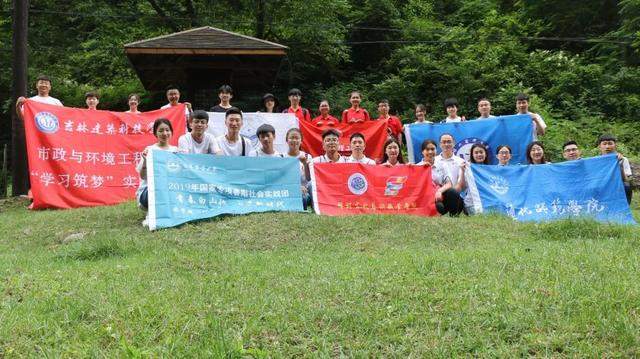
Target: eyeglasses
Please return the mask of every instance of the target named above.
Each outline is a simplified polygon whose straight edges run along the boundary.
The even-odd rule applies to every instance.
[[[564,149],[564,152],[577,152],[578,150],[578,148],[568,148]]]
[[[511,153],[508,151],[499,151],[498,154],[503,155],[507,155]]]
[[[338,142],[339,140],[338,138],[332,137],[327,137],[322,141],[327,142]]]

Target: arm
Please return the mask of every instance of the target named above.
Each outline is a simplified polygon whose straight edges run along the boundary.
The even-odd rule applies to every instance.
[[[23,119],[22,114],[22,106],[26,99],[24,96],[20,96],[16,101],[16,103],[15,107],[16,113],[19,119]]]
[[[539,114],[535,114],[537,113],[532,113],[532,116],[531,114],[532,119],[536,124],[537,131],[537,135],[542,136],[545,134],[546,130],[546,124]]]
[[[145,150],[143,150],[141,159],[138,164],[137,163],[136,169],[140,176],[141,180],[146,180],[147,177],[146,160],[148,152],[148,148],[145,148]]]
[[[467,185],[466,182],[466,177],[465,175],[467,164],[466,162],[460,166],[460,169],[458,178],[458,182],[455,186],[454,189],[458,192],[462,192]]]

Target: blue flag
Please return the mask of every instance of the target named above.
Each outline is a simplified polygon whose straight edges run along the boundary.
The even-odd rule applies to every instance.
[[[150,230],[175,226],[195,220],[213,217],[223,214],[244,214],[254,212],[281,211],[302,211],[303,207],[301,190],[299,161],[294,158],[252,157],[234,157],[197,154],[182,154],[155,150],[148,155],[147,173],[149,204],[148,223]]]
[[[421,146],[425,139],[434,140],[438,145],[438,152],[440,152],[439,139],[441,135],[447,133],[452,135],[455,141],[454,153],[468,161],[470,149],[473,144],[479,142],[487,146],[490,163],[497,164],[496,148],[501,145],[508,145],[512,151],[512,164],[526,163],[526,146],[533,141],[533,127],[531,115],[509,115],[483,120],[476,120],[453,123],[429,124],[411,124],[405,127],[405,135],[407,139],[409,162],[419,163],[422,159]]]
[[[554,164],[503,166],[471,165],[471,171],[467,177],[469,191],[467,195],[472,197],[475,213],[496,212],[503,213],[519,221],[541,221],[568,218],[592,218],[600,221],[627,224],[635,224],[626,199],[618,163],[615,154]]]

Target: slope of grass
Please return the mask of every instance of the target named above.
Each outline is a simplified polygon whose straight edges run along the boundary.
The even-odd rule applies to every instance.
[[[464,355],[483,356],[640,356],[640,229],[633,227],[602,225],[590,222],[560,222],[544,224],[517,224],[502,217],[430,218],[379,216],[335,218],[304,214],[271,213],[221,218],[152,233],[139,226],[143,216],[132,203],[109,207],[61,211],[27,212],[22,203],[6,202],[0,209],[0,356],[226,356],[231,357],[350,356],[447,357]]]

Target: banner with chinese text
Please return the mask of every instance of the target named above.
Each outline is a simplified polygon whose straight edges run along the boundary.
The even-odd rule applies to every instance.
[[[335,126],[319,126],[302,120],[299,124],[303,137],[302,149],[314,157],[324,154],[322,138],[322,134],[326,129],[333,128],[339,131],[341,135],[339,139],[340,143],[340,153],[347,156],[351,154],[350,143],[350,136],[354,133],[363,133],[366,142],[365,155],[373,160],[381,160],[383,153],[383,146],[388,137],[386,121],[368,121],[360,123],[350,124],[339,124]]]
[[[317,214],[332,215],[331,216],[361,214],[406,214],[424,216],[434,216],[438,215],[435,205],[435,190],[432,180],[430,167],[401,165],[390,167],[376,165],[316,163],[312,167],[312,171],[314,208]]]
[[[481,143],[488,147],[490,163],[497,164],[496,148],[501,145],[508,145],[512,151],[511,164],[517,164],[526,163],[526,146],[533,141],[533,127],[531,117],[527,115],[511,115],[509,116],[501,116],[484,120],[476,120],[453,123],[425,124],[412,124],[404,126],[409,160],[410,162],[417,163],[421,161],[423,156],[421,150],[422,142],[426,139],[434,140],[437,144],[440,153],[439,139],[442,134],[451,134],[455,140],[454,151],[455,155],[459,156],[469,161],[469,153],[473,143]]]
[[[472,195],[476,213],[489,212],[497,212],[505,214],[516,220],[523,221],[541,221],[568,218],[591,218],[599,221],[629,224],[635,223],[627,203],[619,168],[615,155],[607,155],[555,164],[506,166],[471,165],[471,173],[467,176],[469,187],[468,195]]]
[[[241,135],[251,140],[252,143],[255,148],[260,148],[260,146],[256,133],[259,126],[263,124],[270,124],[275,128],[275,132],[274,148],[281,153],[287,153],[289,149],[286,140],[286,134],[289,129],[294,128],[298,128],[298,121],[294,114],[276,113],[267,113],[259,112],[257,113],[243,113],[243,125],[240,131]],[[225,113],[215,112],[209,112],[209,123],[207,131],[217,137],[226,134]]]
[[[254,212],[281,211],[303,211],[299,161],[294,158],[264,157],[237,157],[171,153],[167,151],[157,151],[153,150],[148,160],[148,188],[149,210],[147,222],[150,230],[176,226],[190,221],[213,217],[223,214],[244,214]]]
[[[152,130],[153,122],[158,118],[163,117],[170,120],[174,130],[171,144],[176,145],[179,136],[185,133],[184,105],[139,114],[61,107],[26,100],[23,110],[29,166],[31,189],[33,196],[32,208],[70,208],[116,204],[134,198],[139,182],[139,176],[135,169],[135,165],[145,147],[156,142]]]

